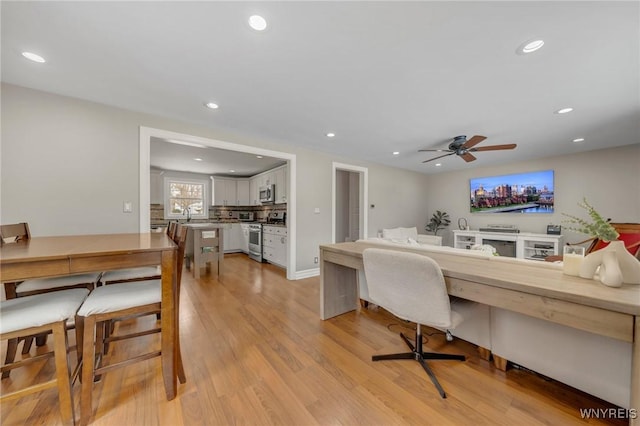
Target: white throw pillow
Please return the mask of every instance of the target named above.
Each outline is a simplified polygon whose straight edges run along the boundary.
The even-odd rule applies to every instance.
[[[383,229],[382,236],[384,239],[399,240],[403,240],[408,241],[409,237],[410,238],[417,241],[418,237],[417,227],[407,228],[397,227],[399,228],[387,229]]]

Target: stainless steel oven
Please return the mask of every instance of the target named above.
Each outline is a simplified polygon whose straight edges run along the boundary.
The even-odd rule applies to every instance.
[[[249,225],[249,256],[250,258],[259,262],[262,262],[262,225],[253,223]]]

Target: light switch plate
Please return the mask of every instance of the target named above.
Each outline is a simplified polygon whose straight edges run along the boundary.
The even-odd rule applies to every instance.
[[[123,201],[123,212],[126,213],[131,213],[132,211],[132,203],[130,202],[125,201],[124,203]]]

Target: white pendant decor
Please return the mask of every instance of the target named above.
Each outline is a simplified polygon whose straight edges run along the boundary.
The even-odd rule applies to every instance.
[[[603,284],[612,287],[621,287],[623,283],[630,284],[640,284],[640,261],[628,252],[625,247],[623,241],[616,240],[611,242],[604,248],[591,253],[585,257],[580,268],[579,276],[583,278],[593,279],[599,266],[598,278]]]

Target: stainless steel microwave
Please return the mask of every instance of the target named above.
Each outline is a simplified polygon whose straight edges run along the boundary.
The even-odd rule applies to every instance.
[[[261,203],[266,204],[270,203],[274,203],[275,199],[275,187],[272,183],[271,185],[267,185],[259,188],[259,199]]]

